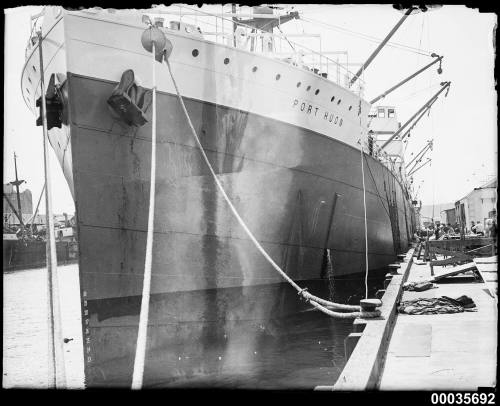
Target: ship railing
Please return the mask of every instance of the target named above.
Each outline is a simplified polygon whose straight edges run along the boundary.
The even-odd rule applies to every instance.
[[[239,21],[225,16],[223,5],[221,14],[197,9],[181,4],[174,4],[168,7],[160,7],[142,11],[150,15],[168,15],[182,23],[189,23],[201,29],[200,35],[205,39],[213,42],[244,49],[250,52],[262,54],[269,57],[273,57],[314,73],[336,83],[342,87],[349,88],[349,81],[355,75],[348,69],[349,65],[345,65],[327,56],[322,50],[321,36],[317,34],[284,34],[279,26],[280,34],[266,31],[251,26]],[[31,31],[25,51],[26,59],[38,42],[36,33],[40,28],[43,22],[43,17],[46,7],[41,12],[31,17]],[[317,39],[319,50],[315,50],[308,46],[294,41],[289,38],[313,38]],[[363,96],[364,82],[361,77],[350,90]],[[272,14],[246,14],[238,13],[239,17],[258,17],[277,18]]]
[[[345,65],[325,55],[322,51],[321,35],[317,34],[284,34],[280,29],[280,34],[266,31],[253,27],[235,19],[230,18],[224,15],[224,6],[221,6],[221,14],[197,9],[181,4],[174,4],[167,7],[160,7],[142,11],[154,20],[155,15],[161,16],[159,20],[163,20],[165,15],[184,24],[188,24],[200,29],[202,37],[209,41],[239,48],[254,53],[276,58],[293,65],[307,70],[347,88],[350,80],[354,75]],[[319,51],[291,39],[296,37],[305,38],[310,37],[318,39]],[[357,93],[361,96],[364,88],[364,81],[360,78],[350,90]],[[239,17],[277,18],[272,14],[261,15],[257,14],[244,14],[238,13]],[[160,27],[168,28],[160,21]]]

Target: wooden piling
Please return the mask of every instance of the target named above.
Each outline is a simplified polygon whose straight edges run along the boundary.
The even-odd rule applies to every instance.
[[[346,363],[348,361],[355,347],[362,335],[362,332],[358,332],[356,333],[351,333],[344,339],[345,359]]]

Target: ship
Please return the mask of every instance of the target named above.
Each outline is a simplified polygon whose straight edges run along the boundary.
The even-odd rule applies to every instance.
[[[253,15],[240,16],[175,5],[168,8],[131,12],[109,9],[66,10],[61,7],[47,7],[33,19],[20,86],[24,99],[41,126],[41,98],[46,97],[49,142],[56,154],[75,202],[85,379],[85,387],[131,387],[143,284],[150,188],[152,113],[156,107],[157,137],[154,227],[151,289],[144,374],[144,387],[165,386],[215,371],[231,371],[235,358],[244,363],[261,335],[272,334],[274,321],[308,308],[256,248],[228,208],[191,133],[167,67],[161,60],[156,61],[157,104],[152,106],[152,54],[140,43],[144,31],[153,27],[163,32],[172,46],[169,62],[194,128],[220,183],[258,242],[291,279],[314,294],[326,296],[330,280],[347,279],[382,270],[408,248],[416,229],[409,184],[400,163],[377,154],[377,143],[369,129],[380,117],[370,113],[374,106],[363,98],[363,82],[360,76],[352,87],[353,74],[318,52],[314,63],[307,62],[307,54],[294,45],[295,55],[282,56],[276,49],[292,42],[278,31],[280,25],[299,17],[297,11],[278,16],[272,7],[255,7]],[[46,87],[43,95],[40,89],[40,73],[43,68]],[[397,126],[397,117],[385,107],[389,119]],[[244,351],[236,344],[245,340]],[[368,252],[365,259],[365,230]]]
[[[20,194],[19,186],[26,181],[18,179],[16,155],[14,153],[15,180],[3,186],[4,209],[3,216],[3,267],[4,271],[22,270],[30,268],[40,268],[46,266],[46,229],[35,222],[37,215],[40,201],[45,187],[43,188],[34,214],[32,212],[31,190],[27,189]],[[57,260],[59,264],[74,262],[76,258],[76,245],[73,226],[64,212],[64,222],[58,223],[56,249]],[[17,206],[12,201],[17,201]]]

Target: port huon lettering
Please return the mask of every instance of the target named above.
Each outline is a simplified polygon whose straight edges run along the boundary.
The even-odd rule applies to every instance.
[[[292,108],[298,108],[302,112],[306,114],[313,114],[314,116],[318,116],[318,111],[320,111],[320,107],[316,107],[311,104],[305,102],[301,102],[297,99],[293,99]],[[339,122],[339,116],[337,116],[332,112],[325,110],[323,115],[323,119],[331,123],[336,124]],[[342,122],[342,119],[340,119],[340,126]]]

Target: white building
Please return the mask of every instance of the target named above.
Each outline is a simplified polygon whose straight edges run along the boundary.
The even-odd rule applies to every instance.
[[[484,224],[486,220],[490,218],[496,220],[497,190],[497,178],[479,187],[475,188],[468,194],[464,197],[458,200],[455,204],[457,219],[461,216],[465,223],[467,229],[469,230],[472,222],[480,221]]]
[[[439,221],[440,223],[447,224],[448,222],[446,216],[446,211],[455,207],[453,203],[439,203],[441,204],[427,205],[422,205],[420,212],[421,225],[425,226],[431,223]]]

